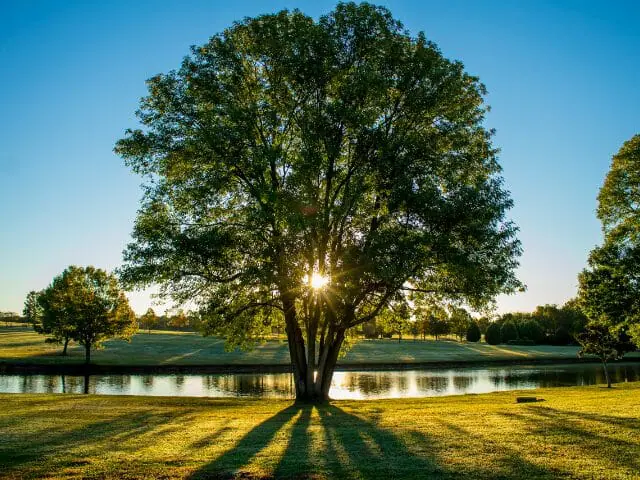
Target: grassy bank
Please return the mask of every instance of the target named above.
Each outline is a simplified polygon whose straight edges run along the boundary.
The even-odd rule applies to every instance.
[[[166,332],[136,334],[130,343],[117,340],[106,342],[106,348],[92,354],[93,363],[101,365],[129,365],[133,366],[152,365],[285,365],[290,362],[285,340],[270,340],[248,352],[241,351],[225,352],[223,340],[216,338],[206,338],[194,333]],[[530,346],[492,346],[485,343],[461,343],[453,341],[444,341],[403,339],[402,342],[386,340],[359,340],[339,363],[344,365],[375,364],[457,363],[472,362],[560,360],[574,360],[577,356],[578,347]],[[26,329],[0,329],[0,362],[15,362],[39,364],[81,364],[85,354],[80,346],[70,344],[68,357],[61,356],[61,346],[44,344],[44,337]]]
[[[130,397],[0,394],[0,478],[292,478],[449,478],[464,475],[471,478],[636,478],[640,468],[640,383],[619,385],[610,390],[599,387],[556,388],[532,392],[545,401],[527,404],[515,404],[516,392],[429,399],[343,402],[317,407],[297,407],[288,402],[155,397]]]

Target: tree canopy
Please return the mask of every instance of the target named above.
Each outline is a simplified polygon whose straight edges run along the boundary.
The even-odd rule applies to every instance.
[[[116,336],[128,339],[135,331],[137,327],[135,315],[129,306],[127,299],[119,287],[117,278],[100,269],[91,266],[87,267],[70,266],[54,279],[48,287],[39,293],[30,292],[25,303],[25,313],[37,312],[34,318],[34,328],[40,333],[53,335],[55,340],[65,340],[65,350],[69,339],[76,341],[85,347],[85,362],[90,363],[90,353],[92,348],[98,348],[104,340]],[[37,308],[33,306],[35,301]]]
[[[450,61],[421,33],[412,38],[386,9],[366,4],[341,4],[317,21],[296,10],[244,19],[190,52],[178,70],[152,77],[138,113],[143,128],[128,131],[115,148],[133,170],[147,178],[144,199],[134,227],[133,241],[125,250],[121,279],[130,285],[161,284],[163,294],[198,305],[209,332],[224,335],[231,345],[250,346],[278,316],[285,321],[298,398],[325,398],[346,330],[371,319],[411,292],[478,307],[491,301],[495,295],[522,287],[514,275],[520,249],[515,227],[505,216],[512,202],[503,185],[491,131],[485,128],[484,86],[457,61]],[[320,289],[310,280],[321,278],[325,284]]]
[[[579,275],[580,297],[582,308],[592,321],[606,322],[615,334],[631,335],[636,344],[640,346],[640,152],[640,135],[636,135],[625,143],[613,158],[611,166],[598,196],[598,217],[601,221],[605,238],[603,245],[596,248],[591,252],[588,261],[588,267]]]

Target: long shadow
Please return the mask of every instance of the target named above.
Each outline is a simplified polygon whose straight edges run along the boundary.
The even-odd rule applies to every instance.
[[[122,450],[128,439],[141,438],[157,429],[163,428],[167,421],[179,422],[182,417],[192,412],[187,410],[180,415],[166,416],[150,410],[129,413],[83,425],[77,428],[62,426],[55,428],[46,428],[46,418],[52,411],[42,413],[38,422],[43,427],[14,433],[6,429],[13,426],[11,421],[0,421],[0,430],[3,436],[0,446],[0,471],[7,474],[29,464],[32,475],[36,477],[56,472],[61,474],[65,468],[87,463],[81,458],[69,458],[69,453],[77,450],[82,451],[89,457],[99,456],[104,449],[115,447]],[[135,451],[141,446],[139,442],[128,445],[126,451]],[[40,462],[44,458],[48,458],[48,462]],[[69,423],[73,423],[73,418],[69,418]]]
[[[291,420],[299,411],[301,407],[293,405],[277,413],[273,416],[258,425],[251,430],[235,445],[233,449],[229,450],[212,462],[199,469],[190,476],[189,479],[230,478],[234,478],[242,468],[249,464],[252,459],[263,449],[268,445],[281,428]]]
[[[527,415],[512,413],[503,415],[531,424],[533,431],[560,442],[570,441],[582,452],[583,456],[599,459],[604,457],[612,465],[627,469],[631,472],[640,472],[640,459],[638,455],[638,441],[631,441],[600,434],[590,429],[586,422],[598,422],[606,424],[609,420],[615,429],[612,433],[619,432],[622,427],[637,430],[637,424],[626,425],[619,418],[594,414],[584,414],[580,412],[566,412],[547,407],[527,407]],[[604,444],[608,448],[603,448]]]
[[[328,470],[335,470],[336,477],[345,478],[377,479],[410,478],[419,472],[421,477],[428,478],[432,477],[445,478],[453,474],[438,464],[437,458],[433,454],[433,441],[424,435],[419,438],[419,452],[413,451],[394,433],[378,426],[375,421],[365,420],[355,415],[348,413],[334,405],[325,405],[318,408],[321,424],[328,440],[326,454],[329,459]]]
[[[570,411],[538,406],[539,407],[530,407],[527,409],[535,411],[546,412],[550,415],[564,416],[579,420],[585,420],[597,422],[608,425],[615,425],[619,427],[636,430],[640,433],[640,414],[636,417],[623,417],[608,415],[574,411]]]
[[[299,478],[305,476],[300,474],[306,472],[311,472],[314,468],[312,460],[312,451],[309,430],[313,406],[308,405],[304,405],[299,407],[300,414],[291,428],[285,451],[274,473],[274,478],[286,478],[295,477]]]
[[[522,454],[509,447],[501,441],[475,435],[468,430],[443,419],[435,419],[442,427],[442,431],[450,433],[449,438],[458,437],[451,443],[461,445],[456,456],[463,457],[471,452],[490,452],[494,458],[487,464],[478,464],[471,466],[461,466],[458,475],[476,478],[507,479],[553,479],[563,476],[562,472],[555,469],[540,466],[524,458]]]
[[[443,455],[450,454],[457,441],[471,450],[485,450],[487,439],[476,436],[464,429],[442,422],[443,430],[451,432],[446,441],[429,436],[409,426],[393,430],[382,427],[378,418],[369,411],[367,419],[347,412],[336,406],[330,404],[317,406],[290,406],[252,429],[230,450],[192,474],[190,479],[227,478],[257,478],[280,479],[333,478],[362,480],[408,478],[501,478],[505,479],[528,478],[548,479],[557,478],[558,472],[536,465],[522,457],[518,452],[509,450],[496,443],[489,450],[503,449],[489,465],[445,465]],[[267,447],[285,425],[288,432],[277,465],[256,465],[249,467],[261,451]],[[264,468],[265,473],[255,473],[255,466]]]

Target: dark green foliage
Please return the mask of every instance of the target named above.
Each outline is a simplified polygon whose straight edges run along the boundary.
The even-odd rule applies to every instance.
[[[411,38],[388,10],[368,4],[340,3],[332,12],[316,20],[298,11],[285,11],[239,21],[201,47],[194,47],[179,69],[152,78],[138,114],[144,128],[128,131],[115,148],[133,170],[149,179],[120,277],[130,285],[162,284],[162,292],[179,302],[189,301],[200,307],[207,332],[223,335],[231,346],[250,347],[266,334],[273,322],[285,322],[298,397],[325,397],[346,332],[405,300],[407,293],[480,307],[502,292],[512,292],[522,287],[513,274],[521,250],[515,227],[505,216],[512,202],[503,184],[490,131],[485,128],[484,86],[458,62],[449,60],[421,33]],[[314,273],[329,278],[325,289],[316,292],[308,282]]]
[[[435,316],[430,316],[427,320],[427,333],[432,336],[437,340],[441,336],[450,333],[450,324],[447,318],[443,318]]]
[[[373,339],[378,338],[380,334],[377,328],[375,320],[373,320],[363,324],[362,327],[364,337],[368,339]]]
[[[57,277],[51,285],[47,288],[40,292],[30,291],[26,298],[23,313],[33,327],[36,332],[48,336],[45,340],[46,343],[54,343],[63,345],[62,355],[66,355],[68,345],[74,335],[76,327],[76,322],[73,316],[73,312],[65,307],[64,303],[56,299],[61,298],[64,300],[65,290],[68,286],[63,285],[61,278]]]
[[[110,337],[130,338],[137,328],[135,315],[129,306],[127,298],[120,289],[116,278],[103,270],[92,267],[84,267],[70,266],[60,275],[54,278],[50,286],[35,295],[39,309],[40,321],[34,324],[36,332],[51,335],[54,341],[65,341],[65,349],[70,338],[85,347],[85,362],[90,363],[90,353],[92,348],[99,348],[102,342]],[[30,293],[25,310],[31,311],[32,296]]]
[[[532,341],[534,345],[543,343],[545,339],[545,335],[541,327],[537,321],[533,320],[527,320],[518,326],[519,337],[523,340],[527,339]]]
[[[605,237],[603,245],[596,248],[589,254],[588,267],[579,275],[579,287],[580,305],[590,320],[600,323],[608,323],[612,335],[627,334],[640,346],[640,258],[640,207],[640,135],[636,135],[625,143],[613,158],[610,170],[599,193],[597,214],[602,223],[603,232]]]
[[[158,322],[158,318],[152,308],[148,308],[144,315],[139,318],[139,324],[140,328],[145,329],[149,331],[154,328],[156,328],[159,326]]]
[[[565,327],[561,326],[553,333],[550,339],[550,345],[561,346],[571,344],[574,338]]]
[[[611,332],[610,324],[607,320],[599,322],[593,322],[588,325],[585,331],[577,336],[578,341],[582,347],[578,355],[581,357],[588,354],[597,356],[602,361],[608,388],[612,387],[608,371],[607,365],[608,361],[621,359],[625,353],[635,350],[635,346],[630,342],[630,338],[625,334],[615,334]]]
[[[552,343],[558,341],[557,345],[567,345],[575,335],[583,331],[588,320],[578,305],[576,300],[570,300],[560,308],[555,305],[546,305],[537,307],[530,317],[540,325],[546,338]],[[561,333],[567,332],[568,336],[561,337],[557,337],[556,333],[559,329]]]
[[[516,326],[514,322],[510,320],[508,320],[501,325],[500,330],[501,343],[506,343],[512,340],[518,340],[518,331]]]
[[[482,334],[486,333],[486,330],[491,322],[490,318],[486,316],[479,317],[476,321]]]
[[[448,321],[450,326],[450,332],[457,336],[461,340],[465,337],[470,323],[472,319],[471,315],[463,308],[457,307],[451,307]]]
[[[481,333],[480,329],[478,325],[475,321],[473,321],[469,323],[466,333],[466,340],[469,342],[478,342],[481,338]]]
[[[30,291],[27,296],[24,304],[23,315],[27,322],[31,324],[36,331],[41,328],[42,314],[42,308],[38,301],[38,292],[34,291]]]
[[[499,345],[502,341],[501,333],[501,329],[499,325],[495,323],[491,323],[487,328],[485,335],[485,339],[486,343],[493,345]]]
[[[383,310],[375,319],[378,329],[384,338],[392,338],[394,334],[398,336],[398,341],[401,341],[402,335],[409,332],[410,326],[410,314],[411,314],[409,306],[406,302],[396,302],[389,307]]]

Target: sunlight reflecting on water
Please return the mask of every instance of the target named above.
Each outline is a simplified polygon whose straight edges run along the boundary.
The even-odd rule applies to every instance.
[[[498,391],[547,387],[601,384],[606,382],[601,368],[598,364],[575,365],[530,366],[390,371],[359,371],[351,372],[339,371],[334,374],[330,395],[335,399],[370,399],[424,397],[465,394],[474,394]],[[293,398],[294,389],[291,375],[287,373],[271,374],[207,374],[92,375],[88,377],[63,375],[0,375],[0,392],[15,393],[86,393],[112,395],[238,397],[265,398]],[[613,382],[640,381],[640,364],[636,363],[614,364],[611,369]]]

